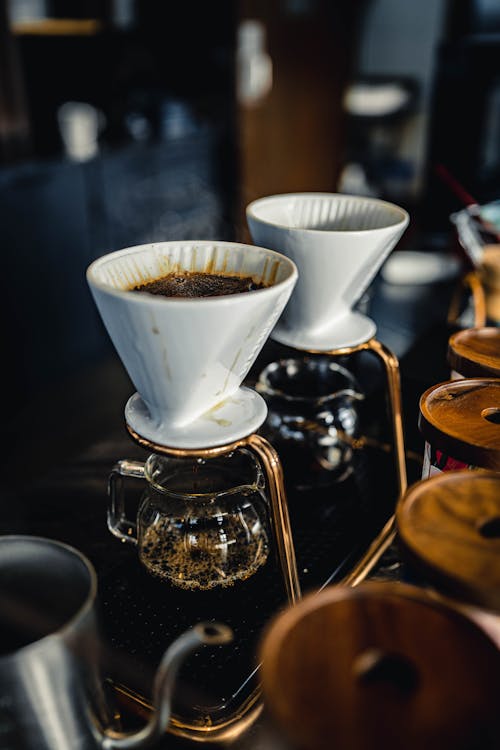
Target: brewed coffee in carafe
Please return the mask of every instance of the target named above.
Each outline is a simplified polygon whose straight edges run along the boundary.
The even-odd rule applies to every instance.
[[[224,455],[209,459],[190,457],[177,458],[152,454],[144,466],[135,462],[127,469],[123,462],[116,467],[114,477],[128,475],[138,476],[142,474],[147,483],[140,502],[136,523],[127,521],[124,515],[124,504],[121,486],[111,481],[112,495],[108,522],[110,530],[121,539],[137,545],[139,558],[146,570],[159,579],[180,589],[204,591],[232,586],[249,578],[266,564],[269,553],[270,535],[265,508],[264,479],[260,465],[248,450],[239,449]]]

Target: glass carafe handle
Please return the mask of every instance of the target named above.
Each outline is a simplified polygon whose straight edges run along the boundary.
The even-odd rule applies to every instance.
[[[109,477],[108,484],[108,510],[107,519],[108,527],[112,534],[123,541],[137,545],[137,525],[135,521],[131,521],[126,517],[125,506],[124,483],[123,479],[127,477],[131,477],[139,479],[144,479],[144,463],[131,460],[120,460],[115,465]]]

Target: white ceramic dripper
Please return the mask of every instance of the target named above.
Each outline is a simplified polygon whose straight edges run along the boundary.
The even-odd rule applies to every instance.
[[[228,444],[255,431],[265,419],[266,408],[262,398],[252,390],[240,386],[286,304],[297,279],[297,269],[289,259],[271,250],[237,243],[201,241],[183,241],[151,244],[129,248],[103,256],[88,267],[87,278],[95,301],[108,332],[138,392],[128,402],[125,413],[128,426],[140,436],[157,444],[178,448],[191,449]],[[132,287],[167,274],[181,271],[194,271],[251,277],[267,286],[254,291],[216,297],[192,298],[169,298],[131,291]]]
[[[409,221],[408,213],[399,207],[381,200],[337,194],[305,193],[269,196],[252,202],[247,208],[247,218],[253,241],[257,244],[272,248],[292,259],[299,269],[299,281],[283,315],[273,333],[273,338],[287,345],[304,350],[332,351],[364,343],[375,335],[376,327],[373,321],[352,309],[372,280],[383,262],[399,240]]]

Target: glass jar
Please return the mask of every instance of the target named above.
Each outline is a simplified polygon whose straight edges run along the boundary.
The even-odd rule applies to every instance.
[[[500,378],[500,329],[492,327],[480,327],[460,331],[452,335],[449,339],[448,344],[447,359],[451,369],[451,379],[456,379],[480,377]]]
[[[304,598],[297,606],[283,610],[267,628],[259,650],[262,686],[267,715],[279,740],[271,740],[268,747],[303,748],[310,750],[329,750],[335,748],[354,750],[373,750],[379,748],[414,750],[497,750],[500,742],[500,716],[498,710],[498,693],[500,689],[500,653],[484,634],[462,615],[438,602],[425,592],[401,583],[372,583],[355,586],[329,586]]]
[[[474,472],[461,470],[442,473],[413,485],[398,502],[396,513],[399,549],[408,577],[450,601],[483,628],[500,649],[500,570],[498,563],[500,552],[500,474],[488,471]]]
[[[268,416],[263,429],[266,437],[279,452],[287,478],[296,489],[306,489],[345,479],[351,471],[351,462],[354,442],[359,435],[360,422],[357,405],[364,397],[354,376],[347,370],[326,357],[285,359],[270,363],[260,374],[256,389],[266,400],[268,407]]]
[[[425,442],[422,478],[424,479],[438,473],[466,468],[500,471],[500,443],[499,434],[500,412],[500,379],[476,378],[447,381],[429,388],[420,398],[419,428]]]
[[[250,451],[242,448],[215,458],[177,457],[151,454],[145,464],[132,461],[119,461],[110,476],[108,523],[109,530],[121,540],[137,545],[140,561],[150,573],[175,586],[187,590],[208,590],[218,587],[227,587],[249,578],[266,564],[269,553],[269,530],[265,506],[264,477],[259,463]],[[140,501],[136,521],[131,521],[126,518],[123,477],[145,478],[147,484]]]

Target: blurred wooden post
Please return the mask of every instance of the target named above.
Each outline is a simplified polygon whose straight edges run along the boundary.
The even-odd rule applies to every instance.
[[[248,238],[243,208],[253,199],[275,193],[309,191],[335,191],[344,156],[344,139],[345,119],[342,104],[342,96],[350,75],[351,60],[356,47],[358,19],[364,2],[351,3],[341,0],[304,0],[297,2],[278,0],[239,0],[239,20],[252,19],[262,22],[266,35],[266,50],[271,57],[273,69],[273,83],[271,91],[258,102],[250,105],[238,104],[238,134],[242,239]]]

